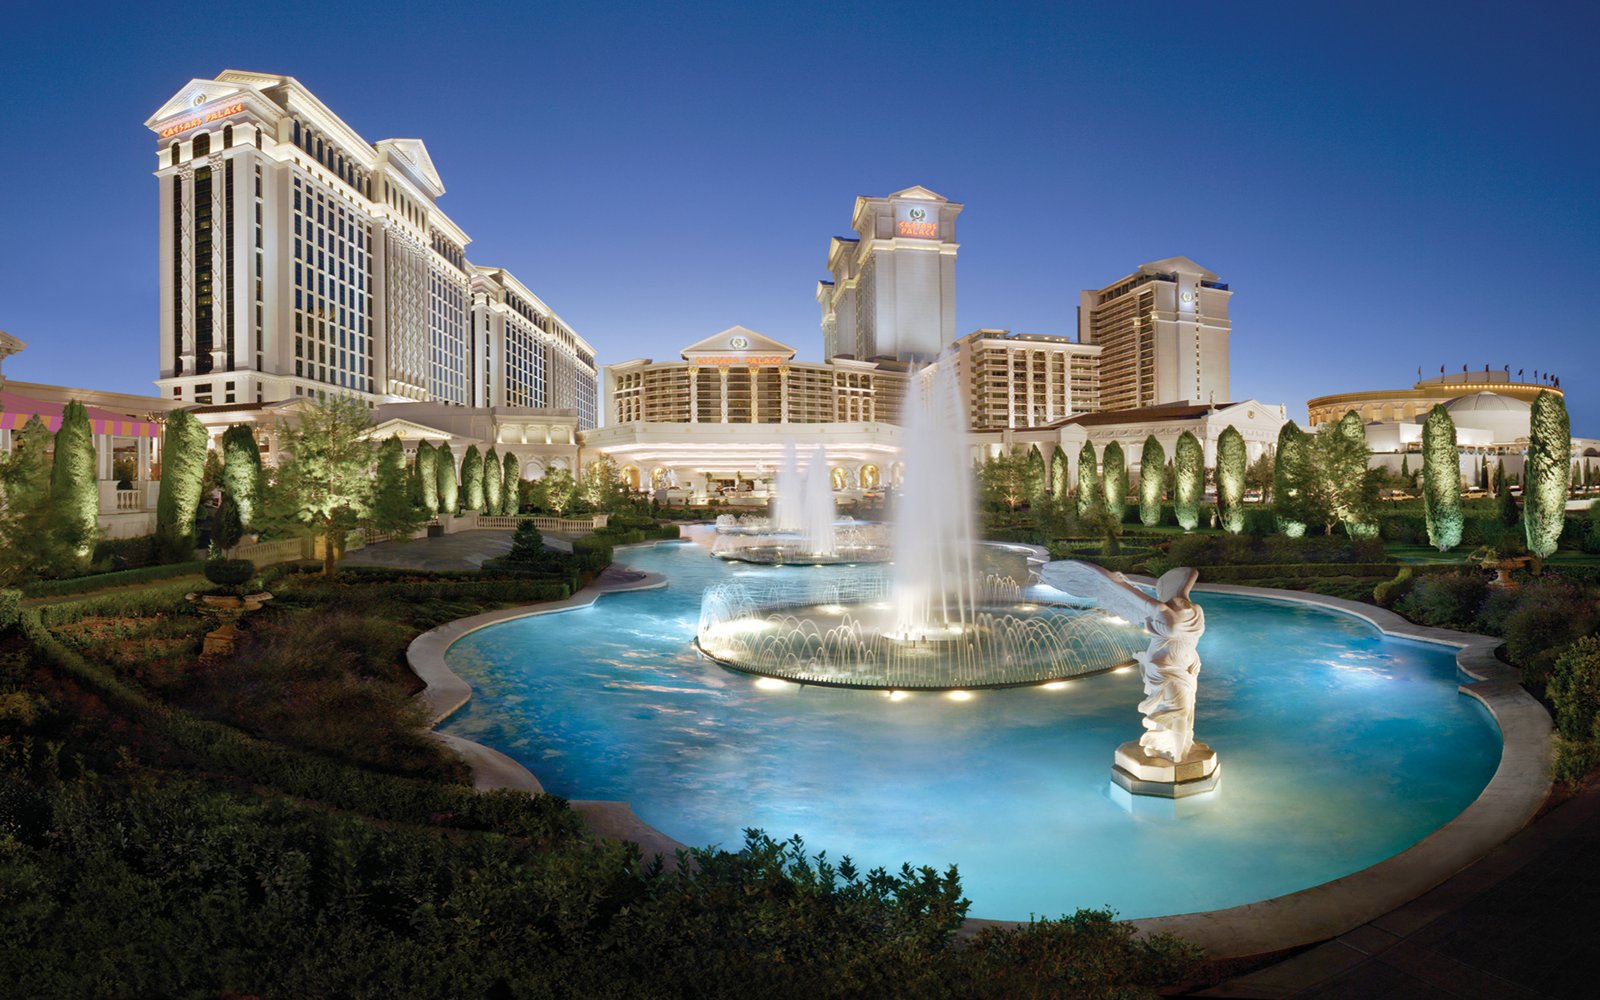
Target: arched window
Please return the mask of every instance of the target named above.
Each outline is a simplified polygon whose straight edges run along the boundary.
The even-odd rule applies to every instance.
[[[178,164],[180,151],[180,139],[174,139],[169,146],[170,158],[170,165],[175,166]]]
[[[193,155],[197,157],[208,155],[210,147],[210,133],[202,133],[195,138],[193,142]]]
[[[233,124],[228,124],[224,126],[222,133],[223,139],[223,149],[231,148],[233,141]]]

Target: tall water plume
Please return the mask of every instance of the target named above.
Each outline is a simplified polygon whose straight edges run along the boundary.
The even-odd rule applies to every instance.
[[[777,471],[775,492],[770,527],[774,532],[800,532],[804,526],[805,482],[799,470],[797,448],[793,439],[785,442],[782,463]]]
[[[831,475],[827,460],[825,447],[819,446],[813,454],[805,474],[802,525],[806,554],[832,556],[838,550],[834,523],[836,514]]]
[[[914,374],[908,386],[901,426],[904,478],[895,508],[893,586],[893,635],[913,639],[945,634],[974,622],[976,585],[974,509],[967,435],[953,358],[947,358]]]

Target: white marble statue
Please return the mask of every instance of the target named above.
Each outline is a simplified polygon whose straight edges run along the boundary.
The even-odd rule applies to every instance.
[[[1194,708],[1200,665],[1197,646],[1205,630],[1204,611],[1188,597],[1199,573],[1187,566],[1169,570],[1158,579],[1154,599],[1121,575],[1084,562],[1062,561],[1048,563],[1042,574],[1044,582],[1067,593],[1096,601],[1101,608],[1133,621],[1140,621],[1152,636],[1148,649],[1135,655],[1142,668],[1145,697],[1138,705],[1146,731],[1138,742],[1146,755],[1181,763],[1194,745]]]

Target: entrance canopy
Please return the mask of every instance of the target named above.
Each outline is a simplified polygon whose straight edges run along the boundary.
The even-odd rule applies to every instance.
[[[36,414],[53,433],[61,427],[64,404],[39,400],[9,392],[0,391],[0,429],[19,430]],[[87,410],[93,433],[116,436],[157,438],[161,434],[160,423],[88,405]]]

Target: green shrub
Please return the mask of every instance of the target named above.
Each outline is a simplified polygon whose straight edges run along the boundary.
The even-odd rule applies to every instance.
[[[1384,608],[1392,607],[1394,603],[1409,593],[1413,583],[1413,572],[1409,565],[1401,568],[1394,578],[1379,584],[1373,590],[1373,599],[1375,603]]]
[[[506,559],[512,563],[528,563],[542,560],[544,551],[542,536],[531,520],[523,520],[518,525],[513,536],[511,548]]]
[[[7,631],[16,625],[19,619],[21,607],[22,592],[15,589],[0,589],[0,632]]]
[[[67,596],[191,575],[202,572],[204,564],[200,560],[182,563],[148,566],[142,568],[96,574],[62,580],[38,581],[25,585],[22,592],[29,597],[46,597]]]
[[[1409,592],[1397,602],[1396,610],[1410,619],[1427,625],[1463,629],[1471,629],[1476,619],[1478,610],[1488,593],[1487,581],[1480,573],[1456,573],[1430,576],[1417,580]]]
[[[1547,695],[1554,709],[1556,727],[1562,736],[1572,740],[1585,741],[1600,738],[1600,660],[1600,636],[1583,636],[1559,651],[1554,659],[1554,667],[1547,690]]]
[[[243,559],[212,559],[204,564],[204,575],[211,583],[226,587],[238,587],[248,582],[255,574],[255,566],[252,561]]]
[[[126,539],[102,540],[97,543],[92,558],[93,564],[106,570],[120,570],[141,568],[155,563],[159,556],[156,536],[150,535]]]
[[[1559,578],[1551,577],[1520,587],[1516,607],[1505,616],[1504,629],[1507,657],[1522,669],[1525,681],[1538,682],[1553,667],[1560,649],[1594,629],[1597,625],[1595,605],[1582,589]]]

